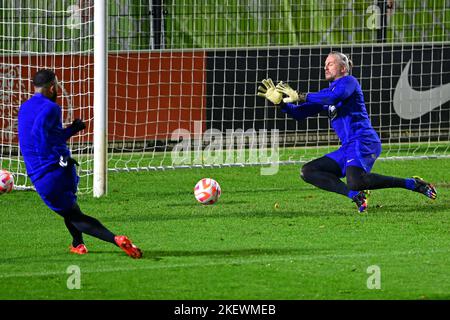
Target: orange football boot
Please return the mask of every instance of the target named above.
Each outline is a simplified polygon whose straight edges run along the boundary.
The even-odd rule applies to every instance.
[[[115,239],[116,244],[129,256],[135,259],[138,259],[142,257],[142,252],[138,247],[134,245],[128,237],[124,236],[115,236],[114,241]]]
[[[85,245],[84,244],[80,244],[76,247],[73,247],[73,245],[70,245],[69,248],[71,253],[77,254],[81,255],[89,253]]]

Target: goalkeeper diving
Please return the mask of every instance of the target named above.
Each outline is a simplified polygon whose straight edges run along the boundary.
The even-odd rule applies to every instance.
[[[436,199],[437,191],[433,185],[416,176],[409,178],[401,178],[371,173],[372,168],[382,149],[380,138],[372,126],[367,112],[362,91],[358,80],[351,75],[352,62],[346,55],[340,52],[334,51],[327,56],[324,67],[326,80],[330,82],[329,87],[314,93],[306,93],[298,92],[285,83],[281,82],[275,85],[271,79],[262,80],[263,86],[259,86],[257,95],[263,97],[281,108],[281,111],[300,121],[323,111],[327,112],[331,125],[341,142],[341,146],[339,149],[307,163],[301,169],[301,176],[304,181],[324,190],[337,193],[350,198],[357,205],[359,212],[367,211],[369,190],[388,188],[403,188],[420,193],[431,199]],[[346,177],[347,184],[340,179]]]

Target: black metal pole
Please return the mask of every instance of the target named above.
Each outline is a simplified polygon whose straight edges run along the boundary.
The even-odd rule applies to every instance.
[[[387,34],[387,0],[379,0],[378,2],[378,6],[380,9],[380,16],[381,14],[380,21],[380,28],[378,29],[377,36],[378,42],[382,43],[386,42]]]
[[[152,22],[153,35],[152,33],[153,41],[153,48],[156,49],[162,49],[163,31],[162,25],[163,19],[163,9],[162,0],[152,0],[152,6],[151,13],[153,17]]]

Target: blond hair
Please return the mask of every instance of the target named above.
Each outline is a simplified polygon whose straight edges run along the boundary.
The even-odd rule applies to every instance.
[[[328,54],[331,55],[333,55],[338,58],[341,65],[344,66],[347,71],[348,74],[350,74],[353,66],[353,62],[348,58],[348,56],[340,52],[336,51],[332,51]]]

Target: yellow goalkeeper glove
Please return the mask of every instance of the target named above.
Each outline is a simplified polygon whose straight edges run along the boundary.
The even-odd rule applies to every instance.
[[[267,78],[269,79],[264,79],[263,78],[262,83],[265,87],[259,86],[257,95],[261,97],[265,98],[273,103],[273,104],[278,105],[282,100],[282,94],[276,90],[276,88],[272,80],[273,79]]]
[[[302,103],[302,102],[306,101],[306,94],[302,93],[300,93],[291,88],[289,85],[282,82],[280,82],[276,87],[277,92],[287,95],[287,97],[283,99],[283,102],[288,103],[294,103],[298,102]]]

